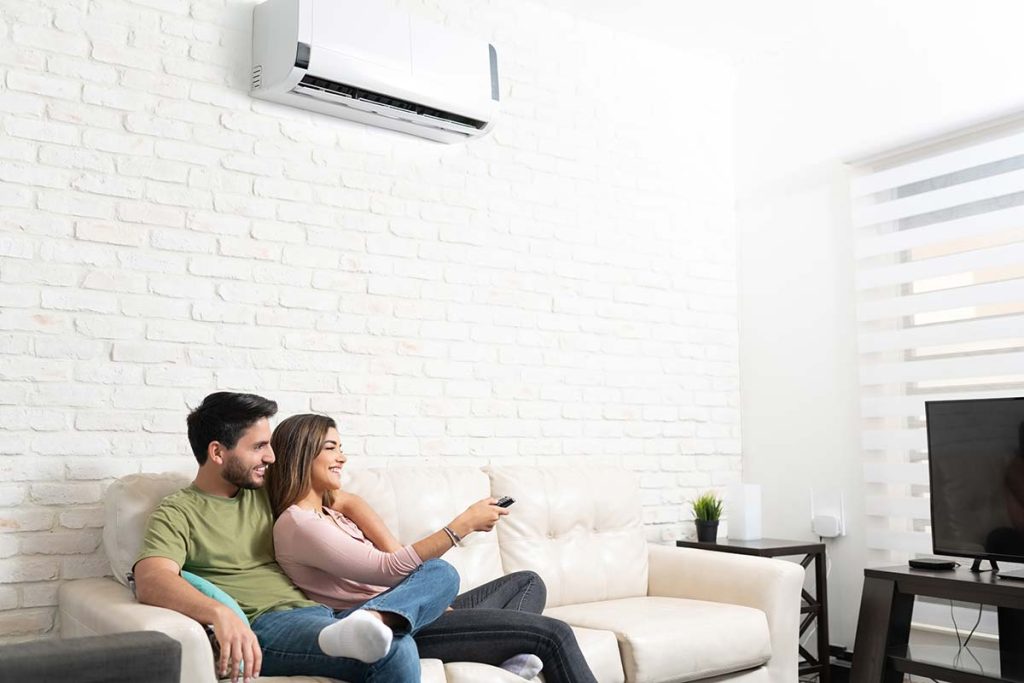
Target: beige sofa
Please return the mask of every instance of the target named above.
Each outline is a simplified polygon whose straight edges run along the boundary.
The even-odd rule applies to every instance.
[[[488,495],[510,495],[518,500],[493,534],[477,533],[444,557],[460,571],[463,591],[516,569],[532,569],[541,575],[549,588],[546,614],[571,623],[587,660],[600,683],[710,681],[791,683],[797,679],[797,634],[803,570],[794,563],[648,544],[642,527],[639,490],[631,472],[613,468],[543,468],[511,466],[480,469],[465,467],[348,469],[346,489],[362,495],[375,507],[402,542],[412,542],[443,525],[472,502]],[[215,683],[214,664],[207,636],[198,623],[174,611],[138,604],[126,586],[110,578],[65,582],[59,597],[60,627],[63,637],[143,630],[160,630],[182,642],[182,683]],[[131,475],[115,482],[108,491],[104,541],[114,577],[123,579],[140,544],[146,518],[162,497],[188,483],[182,475]],[[472,663],[423,660],[424,683],[523,682],[519,678],[493,667]],[[329,680],[309,677],[260,678],[264,680],[294,683]]]

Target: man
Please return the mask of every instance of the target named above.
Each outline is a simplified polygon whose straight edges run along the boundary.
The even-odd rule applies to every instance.
[[[188,417],[188,438],[200,468],[191,486],[166,497],[151,517],[134,570],[138,599],[144,603],[173,609],[213,627],[221,651],[216,671],[237,681],[240,675],[247,681],[259,675],[321,675],[355,681],[420,681],[419,655],[415,642],[398,627],[383,649],[373,647],[375,655],[365,656],[366,649],[392,614],[342,619],[329,608],[306,599],[281,570],[274,559],[271,506],[263,487],[267,468],[274,463],[269,419],[277,413],[277,403],[255,395],[221,392],[209,395]],[[179,575],[182,568],[206,579],[237,600],[251,624],[251,628],[229,607],[200,593]],[[451,597],[458,591],[458,574],[442,561],[420,568],[433,581],[450,584]]]

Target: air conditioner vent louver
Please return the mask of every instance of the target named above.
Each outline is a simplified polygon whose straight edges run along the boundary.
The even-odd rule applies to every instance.
[[[307,75],[303,76],[295,90],[303,90],[310,89],[356,100],[382,105],[390,108],[469,127],[479,130],[487,126],[486,122],[463,116],[379,93],[313,76]]]
[[[251,87],[254,89],[260,88],[262,85],[262,65],[254,65],[252,70],[252,74]]]

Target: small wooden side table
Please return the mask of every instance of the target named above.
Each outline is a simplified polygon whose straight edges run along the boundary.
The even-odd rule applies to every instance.
[[[817,641],[816,656],[812,655],[803,645],[799,645],[800,662],[798,671],[800,675],[816,673],[820,683],[830,683],[830,669],[827,601],[827,580],[825,547],[823,543],[767,538],[747,541],[724,539],[711,543],[679,540],[675,546],[771,558],[785,556],[804,555],[799,564],[806,569],[813,560],[815,573],[815,595],[810,595],[806,589],[802,589],[801,620],[799,630],[801,637],[816,621],[817,625]]]

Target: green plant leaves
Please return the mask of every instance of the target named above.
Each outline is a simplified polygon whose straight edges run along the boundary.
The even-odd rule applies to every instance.
[[[691,502],[694,518],[703,521],[714,521],[720,519],[723,511],[724,505],[723,500],[712,491],[707,491]]]

